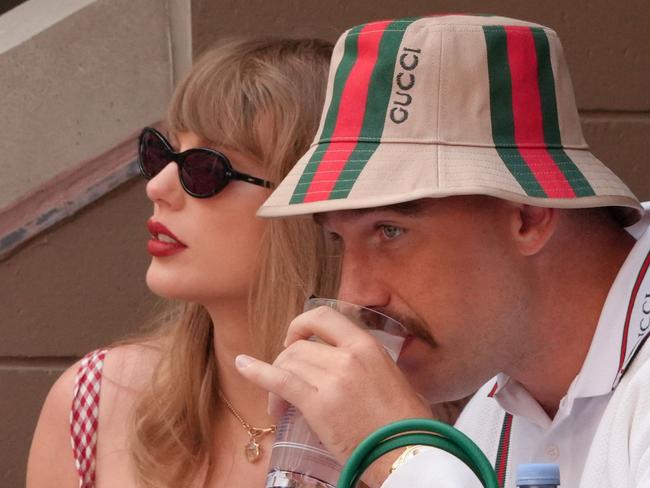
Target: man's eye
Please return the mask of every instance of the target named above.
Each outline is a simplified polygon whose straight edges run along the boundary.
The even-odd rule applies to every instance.
[[[402,228],[396,226],[388,225],[382,225],[380,229],[384,238],[389,239],[394,239],[402,235],[404,231]]]

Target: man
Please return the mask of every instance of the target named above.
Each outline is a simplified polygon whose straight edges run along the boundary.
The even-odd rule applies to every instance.
[[[624,184],[590,153],[583,138],[568,72],[557,35],[548,28],[512,19],[455,15],[369,23],[345,32],[335,50],[325,111],[316,143],[262,207],[260,216],[312,214],[342,247],[343,264],[339,298],[379,310],[402,321],[418,341],[430,345],[426,360],[406,348],[403,354],[417,366],[418,374],[405,378],[378,344],[333,310],[319,309],[300,315],[289,327],[285,350],[272,365],[240,355],[237,362],[243,376],[272,392],[271,408],[280,411],[279,397],[296,405],[331,452],[344,462],[359,441],[379,427],[397,419],[430,415],[426,404],[457,399],[479,389],[456,424],[479,445],[495,466],[501,486],[514,487],[516,466],[524,462],[559,463],[563,487],[650,486],[650,346],[642,347],[650,326],[650,238],[642,207]],[[467,469],[441,451],[424,449],[395,454],[373,468],[366,479],[372,486],[432,486],[444,476],[465,487],[478,483]],[[302,340],[314,335],[323,340],[319,343]],[[637,223],[630,232],[623,227]]]

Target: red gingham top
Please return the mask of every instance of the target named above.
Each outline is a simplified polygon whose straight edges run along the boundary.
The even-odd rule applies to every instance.
[[[82,359],[76,375],[73,393],[73,398],[70,415],[70,423],[71,441],[76,468],[80,479],[80,488],[94,488],[95,482],[95,461],[101,380],[105,355],[107,349],[91,351]]]

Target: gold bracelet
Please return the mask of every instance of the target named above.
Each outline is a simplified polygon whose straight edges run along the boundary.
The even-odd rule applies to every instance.
[[[388,473],[391,474],[408,460],[422,452],[422,450],[427,448],[427,446],[419,445],[414,445],[406,448],[395,461],[392,465]]]

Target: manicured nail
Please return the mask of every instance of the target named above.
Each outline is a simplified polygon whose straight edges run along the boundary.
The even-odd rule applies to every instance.
[[[255,361],[255,359],[249,356],[244,354],[241,354],[236,357],[235,363],[237,367],[241,369],[245,368],[251,364]]]

